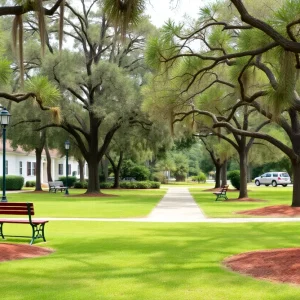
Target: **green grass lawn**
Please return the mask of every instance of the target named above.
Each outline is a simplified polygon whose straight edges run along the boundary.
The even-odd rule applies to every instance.
[[[208,187],[204,187],[196,189],[190,189],[190,193],[191,193],[195,200],[202,209],[206,216],[211,217],[236,217],[243,218],[252,217],[246,215],[238,214],[234,214],[234,212],[244,210],[259,208],[267,206],[278,205],[291,205],[292,201],[292,187],[285,187],[287,188],[279,187],[257,187],[252,185],[248,187],[249,191],[248,195],[250,198],[266,200],[268,202],[235,202],[219,201],[215,201],[216,197],[212,192],[203,191]],[[227,192],[228,199],[233,199],[238,197],[238,192]]]
[[[46,228],[47,243],[41,243],[37,245],[53,248],[57,251],[49,256],[0,263],[1,283],[1,300],[25,300],[40,299],[44,300],[119,299],[191,300],[198,299],[212,300],[259,299],[277,300],[300,299],[300,288],[286,284],[279,284],[255,279],[226,270],[222,265],[222,260],[226,257],[239,253],[253,250],[292,247],[299,247],[300,241],[299,225],[290,223],[246,224],[212,224],[194,223],[190,224],[158,223],[91,222],[51,221]],[[18,233],[25,232],[27,226],[11,225],[19,228]],[[10,242],[19,240],[9,239]]]
[[[25,193],[7,194],[8,201],[13,202],[33,202],[35,206],[36,217],[72,217],[111,218],[142,217],[147,216],[155,206],[161,199],[166,192],[166,189],[150,190],[102,190],[106,194],[114,195],[111,197],[73,197],[74,195],[78,195],[85,192],[82,190],[78,190],[70,189],[70,196],[65,196],[63,192],[51,193],[46,192],[42,193]]]

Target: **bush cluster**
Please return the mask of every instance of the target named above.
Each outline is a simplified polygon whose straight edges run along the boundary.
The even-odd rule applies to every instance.
[[[77,180],[78,179],[74,176],[68,176],[68,185],[66,186],[71,187],[75,185],[74,184]],[[67,182],[66,177],[67,176],[62,176],[61,178],[60,176],[58,180],[63,182],[63,183],[65,187]]]
[[[20,176],[10,175],[8,175],[4,178],[6,178],[6,190],[21,190],[24,184],[24,177]],[[3,190],[3,178],[4,177],[0,176],[0,189]]]
[[[235,170],[228,172],[227,176],[230,180],[233,187],[234,186],[238,191],[240,188],[240,171],[238,170]]]
[[[83,182],[77,181],[74,183],[74,188],[79,188],[80,189],[81,188],[86,189],[88,185],[88,182],[86,181]]]
[[[112,182],[101,182],[100,184],[100,188],[103,189],[108,189],[113,187],[114,183]]]
[[[131,182],[122,182],[120,183],[120,187],[126,189],[147,189],[154,188],[152,189],[159,188],[160,188],[160,182],[150,181],[135,181]]]
[[[27,181],[26,180],[25,187],[35,187],[36,185],[36,181],[35,181],[31,180],[33,181]]]

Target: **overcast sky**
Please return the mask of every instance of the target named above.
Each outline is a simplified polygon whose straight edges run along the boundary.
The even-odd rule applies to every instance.
[[[199,7],[204,5],[210,1],[208,0],[179,0],[181,1],[175,0],[171,1],[167,0],[148,0],[151,4],[147,3],[147,12],[151,17],[152,23],[158,27],[162,26],[166,20],[167,21],[170,18],[177,21],[182,21],[185,13],[195,19],[199,11]]]

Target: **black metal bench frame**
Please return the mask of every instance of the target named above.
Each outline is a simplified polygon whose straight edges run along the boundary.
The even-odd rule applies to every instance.
[[[33,220],[31,215],[34,215],[34,208],[33,203],[14,203],[0,202],[0,214],[4,215],[27,215],[29,219],[16,219],[10,218],[8,219],[0,218],[0,234],[3,239],[6,237],[18,237],[31,238],[30,245],[32,245],[36,239],[42,238],[46,243],[45,234],[45,224],[49,221],[44,219],[42,220]],[[30,224],[32,229],[32,234],[33,235],[29,236],[4,235],[3,226],[5,223],[22,224]]]
[[[67,187],[63,186],[63,182],[61,181],[55,181],[53,182],[48,182],[49,188],[49,192],[51,192],[52,191],[56,193],[57,190],[60,190],[61,192],[66,190]]]
[[[226,195],[229,185],[224,185],[221,189],[221,191],[212,193],[215,194],[217,196],[215,200],[215,201],[219,201],[217,200],[224,198],[222,199],[228,200],[227,195]]]

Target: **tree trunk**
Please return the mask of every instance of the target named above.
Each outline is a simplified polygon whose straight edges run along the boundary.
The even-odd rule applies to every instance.
[[[222,165],[221,170],[221,184],[222,186],[227,185],[227,160],[225,160]]]
[[[43,148],[40,149],[38,148],[35,149],[36,157],[36,182],[35,191],[42,191],[41,180],[41,158],[42,150]]]
[[[300,180],[300,163],[292,162],[293,170],[293,186],[292,203],[291,207],[300,207],[300,186],[298,183]]]
[[[85,160],[82,159],[78,159],[79,169],[80,182],[84,182],[84,168]]]
[[[53,181],[52,177],[51,166],[51,158],[48,146],[46,144],[44,148],[45,150],[47,162],[47,176],[48,182],[52,182]]]
[[[109,161],[108,161],[107,157],[103,157],[103,171],[105,182],[107,182],[108,178],[108,165]]]
[[[90,156],[87,162],[88,166],[88,185],[86,193],[91,193],[96,194],[100,193],[99,171],[99,162],[97,159],[97,152],[93,154],[91,150],[90,155]]]
[[[221,169],[221,165],[215,165],[216,170],[215,177],[215,188],[219,188],[220,186]]]
[[[247,152],[245,151],[241,151],[239,152],[240,164],[240,183],[239,198],[248,198],[247,183]]]
[[[252,167],[249,163],[248,165],[247,170],[247,182],[250,183],[251,183],[252,179]]]

